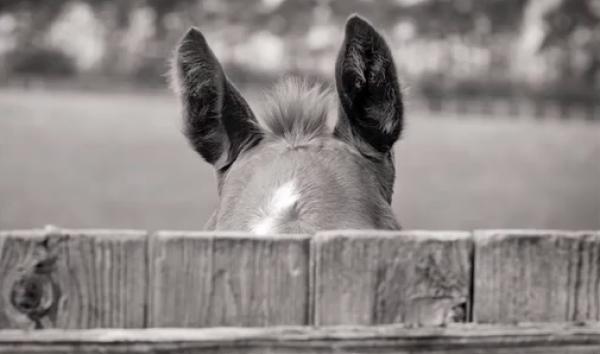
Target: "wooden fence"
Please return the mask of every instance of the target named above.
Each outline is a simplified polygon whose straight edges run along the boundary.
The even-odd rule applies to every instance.
[[[472,232],[380,231],[332,231],[309,235],[254,236],[242,233],[110,231],[100,230],[30,230],[0,232],[0,353],[122,353],[126,352],[245,353],[281,352],[286,353],[368,353],[372,345],[384,353],[561,353],[600,353],[600,299],[600,231],[485,230]],[[528,321],[539,324],[515,326]]]

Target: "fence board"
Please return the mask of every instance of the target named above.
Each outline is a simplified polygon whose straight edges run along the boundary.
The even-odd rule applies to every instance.
[[[315,325],[353,324],[362,325],[397,323],[427,324],[433,325],[464,321],[468,318],[471,269],[472,241],[469,233],[455,232],[401,232],[379,231],[331,231],[317,234],[313,240],[313,254],[315,277],[313,293]]]
[[[199,233],[161,232],[151,237],[152,270],[151,275],[151,299],[149,319],[149,327],[194,326],[198,327],[219,326],[246,326],[303,325],[308,323],[309,269],[309,236],[296,235],[256,236],[245,234],[203,232]]]
[[[110,230],[30,230],[0,232],[0,328],[104,328],[247,326],[356,324],[363,325],[398,323],[436,325],[469,320],[473,298],[473,320],[480,323],[510,323],[526,321],[577,321],[600,320],[600,232],[526,231],[478,231],[475,235],[475,251],[470,233],[443,232],[330,231],[311,236],[280,235],[260,237],[237,233],[209,233],[161,232],[148,238],[146,232]]]
[[[0,353],[89,354],[93,353],[114,354],[131,353],[144,354],[175,353],[198,354],[258,354],[268,353],[291,354],[358,354],[362,353],[399,354],[417,353],[440,354],[458,353],[466,354],[597,354],[600,350],[600,325],[596,323],[587,325],[549,324],[510,326],[478,326],[470,324],[452,325],[445,328],[406,328],[402,326],[336,327],[217,328],[203,329],[82,330],[78,331],[45,330],[33,332],[11,331],[0,331]]]
[[[45,328],[144,327],[145,321],[147,266],[146,233],[141,231],[63,230],[30,230],[0,233],[0,328]]]
[[[571,321],[600,320],[600,232],[575,232],[531,230],[525,231],[488,230],[475,232],[474,321],[482,323],[507,323],[527,321]]]

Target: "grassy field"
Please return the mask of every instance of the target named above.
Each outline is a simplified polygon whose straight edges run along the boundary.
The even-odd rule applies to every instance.
[[[39,227],[50,224],[66,227],[101,227],[161,229],[200,229],[217,203],[213,170],[189,149],[179,130],[179,118],[175,100],[168,95],[26,91],[0,89],[0,229]],[[535,228],[600,229],[600,124],[582,121],[491,119],[479,117],[434,117],[408,110],[406,135],[397,146],[397,181],[393,206],[404,227],[414,229]]]

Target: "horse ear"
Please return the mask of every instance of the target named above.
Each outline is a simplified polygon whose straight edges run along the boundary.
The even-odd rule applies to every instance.
[[[345,29],[345,38],[337,58],[335,72],[337,90],[341,104],[340,116],[335,131],[336,135],[362,147],[366,145],[382,153],[388,153],[395,142],[399,137],[403,123],[403,105],[393,58],[390,49],[383,38],[368,22],[356,15],[352,15],[348,20]]]
[[[255,118],[249,106],[242,96],[225,75],[221,66],[199,30],[192,28],[185,34],[176,51],[173,65],[172,84],[173,88],[181,100],[184,123],[184,132],[194,149],[207,161],[220,170],[227,168],[237,157],[241,151],[257,142],[260,137]]]

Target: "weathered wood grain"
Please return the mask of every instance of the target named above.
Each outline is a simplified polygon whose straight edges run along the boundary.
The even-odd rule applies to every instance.
[[[308,323],[309,269],[309,236],[294,235],[256,236],[240,233],[224,233],[206,232],[196,233],[174,232],[162,232],[152,236],[150,246],[153,261],[150,281],[151,291],[151,302],[149,306],[149,327],[156,327],[263,326],[278,325],[303,325]]]
[[[147,289],[147,264],[146,233],[137,231],[67,230],[45,230],[9,231],[0,233],[0,328],[80,328],[113,327],[131,328],[144,327]]]
[[[482,323],[509,323],[527,321],[577,321],[600,320],[600,232],[575,232],[531,230],[525,231],[489,230],[475,232],[474,312],[473,317],[474,321]]]
[[[25,332],[8,330],[0,331],[0,353],[36,354],[45,353],[49,354],[94,353],[112,354],[121,353],[153,354],[166,353],[209,354],[223,353],[242,354],[276,353],[283,354],[359,354],[363,353],[398,354],[426,353],[431,354],[593,354],[600,353],[600,325],[595,323],[577,325],[565,324],[546,324],[511,326],[479,326],[471,324],[452,324],[446,327],[407,328],[403,326],[333,327],[316,328],[312,327],[229,328],[191,329],[91,330],[70,331],[46,330]]]
[[[314,324],[319,325],[364,325],[396,323],[424,324],[433,325],[466,321],[468,317],[471,271],[472,242],[470,234],[459,232],[424,232],[358,231],[334,231],[319,233],[313,239],[312,251],[314,272],[314,285],[312,301],[314,305]]]

